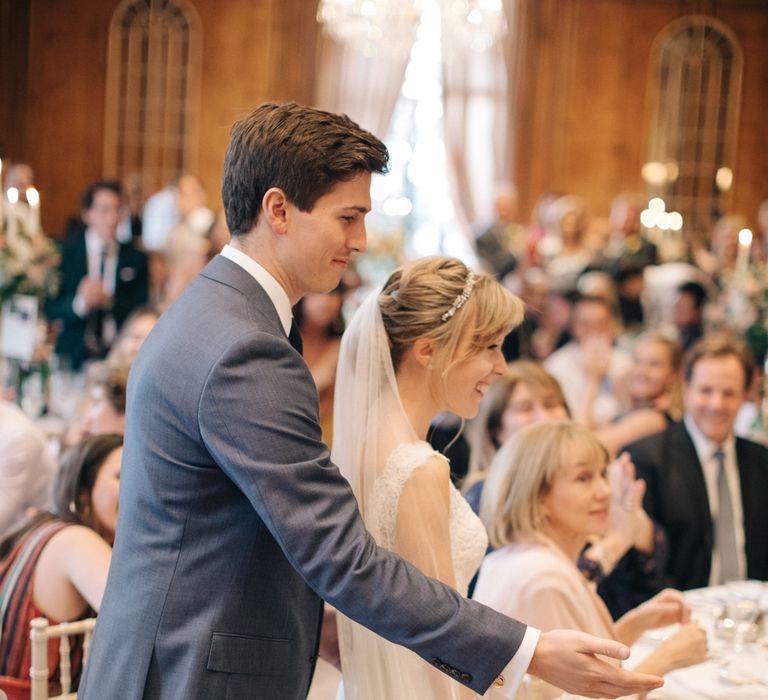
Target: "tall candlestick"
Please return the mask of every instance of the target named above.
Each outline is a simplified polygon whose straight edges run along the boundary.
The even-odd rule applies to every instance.
[[[29,215],[30,235],[35,238],[41,232],[40,213],[40,196],[38,190],[33,187],[26,188],[26,196],[29,207]]]
[[[18,227],[17,216],[18,189],[14,187],[9,187],[6,193],[6,196],[8,204],[8,227],[7,231],[8,243],[14,243],[17,236],[17,225]]]
[[[743,228],[739,232],[738,237],[739,243],[735,271],[735,278],[738,285],[743,287],[745,283],[749,264],[753,234],[750,229]]]

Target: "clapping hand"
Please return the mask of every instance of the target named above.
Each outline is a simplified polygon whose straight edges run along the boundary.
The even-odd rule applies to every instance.
[[[645,482],[635,478],[635,467],[628,453],[623,453],[609,466],[608,475],[612,493],[612,500],[609,516],[609,529],[619,535],[628,543],[628,547],[634,547],[647,552],[652,550],[653,544],[653,527],[650,519],[643,509],[642,504],[646,488]]]

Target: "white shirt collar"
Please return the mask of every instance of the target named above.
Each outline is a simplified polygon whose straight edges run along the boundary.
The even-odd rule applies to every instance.
[[[686,413],[684,417],[684,424],[691,438],[700,461],[711,459],[717,450],[722,447],[723,451],[727,454],[735,455],[735,438],[732,431],[722,444],[709,439],[698,427],[690,414]]]
[[[287,337],[289,335],[292,322],[292,309],[288,295],[276,279],[251,257],[233,246],[226,244],[220,254],[238,265],[251,275],[263,288],[272,302],[278,314],[282,326]]]
[[[97,232],[90,228],[87,228],[85,233],[86,245],[88,251],[93,254],[100,255],[102,251],[106,249],[108,255],[111,255],[117,246],[117,241],[113,241],[112,243],[106,242]]]

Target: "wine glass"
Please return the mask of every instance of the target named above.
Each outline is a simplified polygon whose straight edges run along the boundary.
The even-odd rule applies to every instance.
[[[751,630],[760,611],[760,603],[763,591],[763,585],[760,581],[750,580],[730,581],[726,584],[728,594],[727,615],[734,623],[734,637],[733,650],[736,654],[743,651],[746,639],[746,634]]]

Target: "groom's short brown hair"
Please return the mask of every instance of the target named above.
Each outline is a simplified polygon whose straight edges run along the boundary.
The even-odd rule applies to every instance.
[[[389,158],[386,146],[377,138],[347,117],[291,102],[283,104],[269,103],[262,104],[233,126],[223,168],[222,197],[228,226],[232,235],[247,234],[257,222],[264,194],[273,186],[282,189],[289,201],[303,211],[311,211],[317,199],[327,193],[338,183],[349,179],[362,172],[383,173],[387,171]]]

